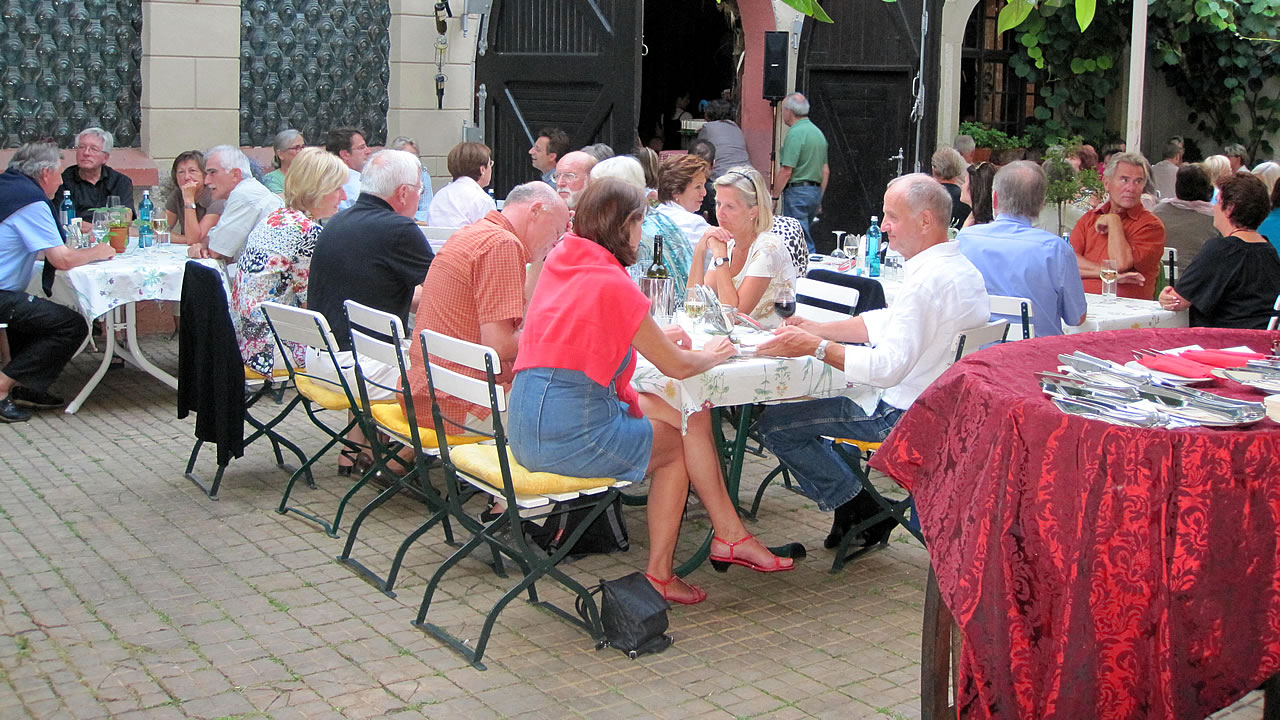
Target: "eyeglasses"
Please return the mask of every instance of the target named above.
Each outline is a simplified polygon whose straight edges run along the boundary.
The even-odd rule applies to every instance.
[[[106,154],[104,149],[98,147],[78,145],[76,148],[77,151],[82,151],[88,154]]]
[[[577,181],[581,177],[578,173],[567,172],[563,173],[559,173],[556,178],[562,178],[571,183]]]
[[[416,184],[410,183],[402,183],[401,186],[406,187],[416,188],[420,194],[425,193],[425,185],[421,182]]]
[[[305,148],[305,144],[300,144],[291,146],[285,148],[285,151],[299,151]]]

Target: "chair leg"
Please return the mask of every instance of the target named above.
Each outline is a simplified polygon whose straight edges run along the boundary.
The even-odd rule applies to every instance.
[[[314,514],[289,506],[288,502],[293,488],[300,476],[311,477],[310,468],[324,456],[335,444],[352,445],[344,436],[356,425],[356,420],[352,420],[341,430],[336,432],[317,418],[308,403],[303,405],[314,423],[331,435],[331,440],[309,459],[296,471],[291,476],[282,495],[277,513],[284,515],[291,512],[318,524],[331,537],[336,537],[337,521],[331,524]],[[338,514],[339,518],[343,507],[340,503]],[[309,485],[314,488],[314,481]],[[347,501],[344,496],[343,505]]]
[[[837,549],[831,570],[832,574],[839,572],[846,563],[870,551],[887,546],[890,537],[887,533],[880,542],[873,546],[866,546],[850,552],[849,547],[862,532],[875,526],[884,520],[892,518],[909,531],[915,538],[925,545],[924,539],[920,531],[910,526],[906,513],[912,507],[910,498],[899,500],[887,498],[876,489],[870,480],[861,454],[854,455],[845,450],[842,445],[836,443],[835,447],[838,453],[858,478],[861,485],[880,509],[875,515],[860,522],[846,532]]]
[[[763,496],[767,488],[778,475],[781,474],[787,487],[791,486],[789,473],[785,466],[779,464],[763,479],[755,494],[750,510],[745,513],[748,518],[753,520],[757,519],[758,510],[763,498]]]

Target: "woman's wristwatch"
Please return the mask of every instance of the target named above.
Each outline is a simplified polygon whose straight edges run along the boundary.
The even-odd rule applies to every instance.
[[[730,257],[719,257],[713,259],[712,263],[712,267],[719,267],[726,264],[730,262]]]
[[[195,210],[197,207],[195,203],[187,203],[183,205],[187,209]]]

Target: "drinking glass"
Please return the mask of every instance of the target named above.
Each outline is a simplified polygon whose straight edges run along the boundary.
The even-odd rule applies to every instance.
[[[842,236],[848,235],[845,231],[837,230],[833,230],[832,233],[835,237],[835,247],[831,254],[831,257],[844,259],[843,258],[847,257],[842,247]]]
[[[169,222],[167,217],[157,217],[151,221],[156,246],[168,246],[170,242]]]
[[[120,196],[110,195],[108,201],[108,207],[113,208],[121,206]]]
[[[697,322],[701,319],[706,310],[706,304],[701,297],[691,291],[687,296],[684,305],[685,314],[696,326]]]
[[[796,297],[794,292],[789,285],[781,287],[776,291],[774,298],[774,309],[777,314],[784,319],[788,318],[794,315],[796,311]]]
[[[1100,277],[1102,281],[1102,295],[1105,299],[1109,300],[1116,297],[1116,291],[1118,275],[1118,267],[1115,260],[1107,259],[1101,262]]]
[[[844,237],[844,252],[846,257],[856,260],[858,255],[858,236],[853,233],[846,233]]]
[[[105,210],[95,210],[93,215],[92,228],[92,233],[97,243],[103,243],[110,231],[111,213]]]

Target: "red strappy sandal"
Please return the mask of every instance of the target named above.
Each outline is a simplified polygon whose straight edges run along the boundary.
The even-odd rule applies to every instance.
[[[664,582],[647,573],[645,575],[648,580],[657,586],[665,600],[685,605],[694,605],[703,602],[707,597],[706,592],[691,583],[685,582],[686,586],[695,593],[694,599],[690,600],[685,600],[675,597],[669,596],[667,590],[667,585],[679,578],[674,574]]]
[[[735,542],[727,541],[717,536],[713,539],[728,547],[729,555],[725,557],[710,556],[710,562],[715,570],[722,573],[727,572],[730,565],[739,565],[755,571],[765,573],[789,571],[795,568],[794,559],[791,565],[783,565],[781,556],[773,556],[773,563],[769,565],[760,565],[748,560],[734,557],[734,548],[755,538],[749,534]]]

